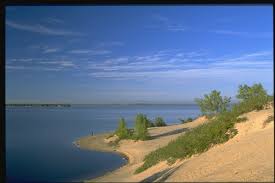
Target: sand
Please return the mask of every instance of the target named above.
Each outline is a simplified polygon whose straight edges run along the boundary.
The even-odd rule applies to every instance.
[[[104,134],[97,136],[89,136],[81,138],[77,143],[82,148],[106,151],[115,151],[123,154],[127,156],[129,160],[128,164],[112,172],[110,172],[101,177],[85,181],[92,182],[151,182],[155,181],[160,182],[169,181],[167,182],[214,181],[274,181],[274,120],[263,127],[264,120],[270,115],[273,115],[273,108],[264,110],[251,112],[244,115],[248,118],[248,121],[236,124],[238,130],[238,134],[224,144],[217,145],[205,152],[199,155],[195,155],[188,159],[176,161],[173,165],[168,165],[166,161],[161,162],[145,171],[135,175],[134,172],[143,162],[143,158],[152,151],[166,145],[172,140],[183,134],[187,131],[207,121],[206,117],[201,117],[190,123],[175,125],[164,127],[158,127],[150,128],[149,132],[154,138],[148,141],[142,141],[124,140],[120,141],[118,147],[113,147],[107,144],[104,140],[108,134]]]

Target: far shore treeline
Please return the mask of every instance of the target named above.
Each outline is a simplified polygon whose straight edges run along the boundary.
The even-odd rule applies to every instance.
[[[71,105],[69,104],[6,104],[6,106],[11,107],[71,107]]]

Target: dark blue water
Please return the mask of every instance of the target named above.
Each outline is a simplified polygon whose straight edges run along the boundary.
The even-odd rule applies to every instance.
[[[195,117],[200,114],[197,105],[75,105],[67,108],[23,107],[10,107],[6,108],[6,169],[8,180],[43,181],[78,181],[99,176],[107,172],[116,169],[127,162],[117,154],[83,150],[79,149],[72,144],[73,141],[80,137],[88,135],[92,130],[94,134],[112,131],[116,128],[119,117],[125,117],[128,127],[133,127],[135,115],[138,113],[145,113],[151,120],[157,116],[162,116],[167,124],[172,124],[179,123],[179,118]]]

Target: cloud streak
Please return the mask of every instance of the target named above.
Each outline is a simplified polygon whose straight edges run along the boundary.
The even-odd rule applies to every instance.
[[[83,34],[77,32],[69,31],[61,29],[56,29],[50,28],[46,26],[39,24],[31,25],[18,23],[13,21],[7,20],[6,23],[6,25],[12,28],[19,30],[31,32],[38,33],[46,35],[61,36],[83,36]]]
[[[95,64],[95,63],[90,64],[87,68],[89,70],[89,75],[96,78],[121,79],[133,79],[138,78],[142,79],[151,78],[194,78],[216,76],[222,77],[225,76],[232,76],[232,72],[240,75],[240,72],[247,73],[264,70],[268,71],[272,71],[272,52],[268,51],[257,52],[244,54],[236,57],[226,58],[213,58],[205,59],[201,57],[203,54],[196,52],[183,53],[181,52],[176,54],[162,55],[158,53],[152,54],[153,55],[142,56],[124,57],[108,60],[104,62]]]
[[[176,24],[172,22],[169,18],[161,15],[156,14],[152,16],[154,20],[158,21],[160,24],[158,25],[148,26],[148,28],[158,28],[156,29],[164,28],[169,31],[174,32],[181,32],[186,31],[187,27],[183,25],[178,23]]]
[[[225,30],[212,30],[208,32],[224,35],[235,36],[237,36],[251,38],[272,38],[273,33],[271,32],[243,32],[239,31]]]
[[[98,55],[105,55],[111,53],[111,51],[109,50],[95,50],[83,49],[79,49],[77,50],[73,50],[69,51],[69,53],[76,54],[83,54]]]

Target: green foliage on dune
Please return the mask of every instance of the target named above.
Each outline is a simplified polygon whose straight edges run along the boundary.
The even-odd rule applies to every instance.
[[[146,140],[150,137],[149,136],[147,128],[149,127],[149,121],[146,116],[147,115],[141,114],[137,114],[135,122],[135,134],[134,134],[136,139],[141,140]]]
[[[129,131],[128,130],[126,126],[126,123],[124,118],[122,118],[119,120],[119,124],[117,130],[116,129],[115,133],[119,138],[120,139],[125,139],[130,137]]]
[[[155,120],[155,125],[156,127],[167,126],[162,117],[156,117]]]
[[[246,85],[240,85],[237,97],[241,100],[240,103],[234,105],[230,110],[226,110],[226,106],[231,99],[226,97],[222,98],[219,91],[218,93],[216,90],[212,91],[210,95],[205,95],[205,98],[198,101],[201,108],[201,112],[204,114],[215,114],[215,118],[211,118],[208,123],[205,123],[187,132],[176,139],[172,141],[167,145],[152,152],[145,156],[143,165],[137,169],[136,169],[135,173],[139,173],[151,167],[161,161],[172,159],[182,159],[187,158],[195,154],[204,152],[206,151],[215,144],[224,143],[238,133],[234,127],[235,123],[247,120],[248,119],[244,117],[240,118],[239,116],[244,113],[250,112],[250,111],[262,109],[267,103],[269,101],[266,92],[263,88],[261,84],[255,84],[250,87]],[[208,108],[207,104],[211,104]],[[273,120],[271,116],[269,120]]]
[[[203,115],[214,115],[220,112],[226,111],[226,109],[231,100],[230,97],[223,97],[219,94],[222,92],[216,90],[212,90],[210,94],[206,94],[205,93],[204,98],[200,99],[199,98],[195,99],[195,101],[199,106]]]

